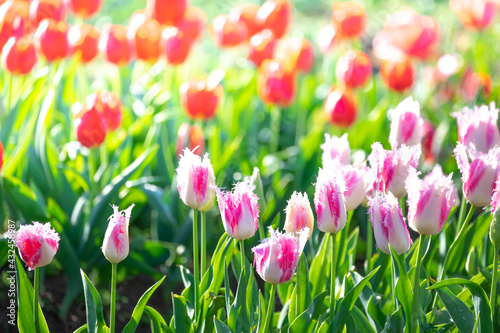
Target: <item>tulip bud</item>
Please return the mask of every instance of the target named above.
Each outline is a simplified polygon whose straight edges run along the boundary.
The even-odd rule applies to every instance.
[[[76,16],[82,18],[89,18],[96,14],[102,6],[103,0],[63,0],[64,5],[68,9]]]
[[[419,179],[419,174],[414,168],[410,168],[409,174],[406,180],[405,187],[408,193],[408,221],[411,228],[422,235],[433,235],[439,233],[442,229],[447,219],[452,207],[458,205],[458,199],[456,187],[453,183],[451,174],[447,177],[443,174],[440,166],[436,165],[431,173],[425,176],[423,180]]]
[[[337,161],[342,164],[349,164],[351,160],[351,152],[348,140],[348,135],[346,132],[342,137],[330,136],[329,134],[325,134],[325,142],[320,146],[323,151],[322,158],[322,163],[324,167],[331,162]]]
[[[209,120],[215,116],[216,110],[223,93],[221,85],[215,84],[209,80],[203,80],[191,79],[181,85],[179,89],[180,91],[181,105],[190,118],[195,119]]]
[[[333,12],[332,15],[332,22],[338,34],[343,38],[347,38],[349,39],[359,37],[363,32],[365,28],[367,19],[366,11],[363,5],[354,1],[349,1],[341,2],[337,1],[332,3]]]
[[[317,43],[321,52],[325,54],[329,53],[333,48],[335,44],[337,44],[339,37],[336,33],[335,27],[331,24],[326,24],[328,25],[323,26],[320,30],[317,37]]]
[[[191,125],[188,123],[183,123],[179,128],[177,135],[177,141],[176,156],[180,156],[183,150],[188,147],[192,151],[197,155],[201,157],[205,153],[205,148],[204,135],[202,130],[199,126],[195,125]]]
[[[308,197],[306,193],[302,193],[294,191],[289,201],[285,211],[286,211],[285,226],[284,228],[287,233],[293,233],[297,235],[302,229],[307,228],[309,233],[307,238],[309,238],[312,234],[314,223],[314,218]]]
[[[263,3],[257,12],[256,17],[256,21],[258,26],[262,29],[267,29],[272,31],[275,36],[279,39],[283,37],[286,32],[288,27],[291,20],[292,12],[292,4],[287,0],[269,0]]]
[[[222,14],[215,17],[212,21],[209,26],[209,33],[214,43],[219,47],[224,48],[228,48],[236,46],[240,44],[246,40],[247,36],[247,31],[245,26],[242,22],[236,21],[231,16],[223,15]]]
[[[249,54],[248,56],[249,60],[253,62],[258,68],[264,60],[269,59],[273,59],[275,50],[277,45],[278,41],[270,30],[265,29],[257,33],[251,37],[249,45]]]
[[[183,19],[177,26],[179,30],[183,32],[183,37],[187,39],[191,43],[198,39],[201,35],[205,27],[207,20],[207,16],[205,12],[201,8],[197,7],[188,7],[186,11]]]
[[[28,74],[32,70],[36,63],[37,59],[34,45],[32,41],[25,37],[17,38],[19,37],[11,37],[3,48],[1,56],[1,62],[3,69],[13,74],[24,75]]]
[[[257,80],[257,90],[259,95],[264,102],[269,104],[273,104],[284,107],[291,105],[295,97],[296,89],[296,85],[294,72],[284,64],[276,60],[264,60],[259,68]]]
[[[21,21],[23,25],[24,32],[29,33],[31,28],[29,17],[29,11],[30,3],[27,1],[5,1],[0,6],[0,51],[11,37],[15,36],[16,25],[16,21]],[[17,36],[18,37],[22,37],[22,34]]]
[[[64,21],[66,17],[66,11],[63,5],[61,0],[33,0],[30,5],[29,13],[29,17],[33,26],[37,27],[43,19],[52,19],[56,21]]]
[[[49,62],[60,60],[65,58],[68,53],[68,44],[67,39],[68,27],[65,21],[60,21],[58,22],[51,19],[44,19],[39,25],[35,34],[35,46],[38,52],[44,56]]]
[[[458,127],[459,137],[459,141],[466,147],[473,145],[478,152],[486,153],[494,147],[500,145],[500,134],[497,122],[499,110],[495,106],[494,102],[492,102],[489,107],[485,105],[479,107],[475,105],[474,110],[472,110],[466,107],[460,112],[452,113],[452,116],[456,118]]]
[[[104,142],[106,135],[106,125],[100,113],[94,109],[88,110],[86,104],[77,104],[75,103],[73,107],[74,117],[74,126],[78,141],[84,146],[88,148],[95,148],[100,146]]]
[[[482,30],[490,26],[497,14],[498,10],[498,2],[486,0],[450,0],[450,7],[457,16],[466,29],[477,30]]]
[[[471,68],[467,68],[464,73],[460,82],[460,86],[458,91],[463,99],[466,101],[471,102],[475,101],[479,96],[488,97],[491,91],[491,77],[485,72],[474,72]]]
[[[282,57],[283,57],[283,61],[287,63],[288,67],[300,73],[307,73],[311,71],[313,67],[314,63],[314,53],[312,45],[307,39],[303,38],[295,38],[287,40],[285,45]]]
[[[328,173],[324,170],[320,168],[315,187],[314,204],[317,217],[317,225],[319,230],[323,232],[335,233],[344,228],[347,219],[344,192],[345,194],[345,182],[341,175],[338,175],[330,169]]]
[[[420,115],[420,107],[418,101],[414,101],[412,97],[410,96],[398,104],[395,110],[390,111],[392,116],[391,129],[389,137],[389,141],[392,147],[397,147],[403,144],[410,146],[416,145],[421,143],[422,135],[423,120]]]
[[[466,148],[462,143],[458,143],[454,151],[458,167],[462,175],[463,191],[468,202],[477,207],[484,207],[490,204],[496,180],[500,170],[500,147],[496,147],[492,149],[486,154],[479,152],[469,151],[472,162],[469,162]]]
[[[402,93],[406,90],[411,88],[414,82],[416,69],[412,61],[408,58],[404,58],[397,61],[389,61],[387,60],[383,62],[380,68],[380,72],[381,78],[384,84],[391,90]]]
[[[129,240],[128,229],[131,216],[131,212],[134,206],[134,203],[126,209],[120,212],[117,206],[112,205],[114,212],[108,219],[108,225],[103,242],[102,249],[104,255],[110,263],[116,264],[124,260],[129,255]]]
[[[252,251],[254,254],[254,266],[262,279],[271,284],[279,284],[287,282],[291,279],[297,267],[298,262],[308,238],[309,231],[307,227],[300,232],[298,237],[289,233],[285,234],[274,230],[270,227],[270,237],[262,240],[261,244],[253,248]]]
[[[357,88],[366,84],[372,75],[372,64],[369,57],[363,52],[355,50],[349,50],[346,54],[339,58],[336,67],[336,76],[338,81],[341,82],[350,88]]]
[[[368,202],[370,219],[373,227],[375,240],[378,248],[384,253],[390,255],[389,244],[398,254],[402,254],[410,249],[412,243],[398,200],[392,193],[384,194],[377,192],[374,197],[370,198]]]
[[[176,25],[181,22],[184,17],[186,11],[187,5],[187,0],[147,0],[147,9],[152,13],[152,17],[158,21],[162,25],[168,26],[169,25]]]
[[[88,63],[96,58],[98,54],[98,43],[100,35],[99,31],[95,27],[85,24],[77,25],[70,28],[67,36],[68,40],[69,53],[72,55],[76,55],[79,56],[79,60],[84,64]]]
[[[38,222],[34,222],[30,225],[22,225],[14,236],[14,241],[19,250],[19,254],[30,270],[48,265],[52,260],[58,249],[60,237],[56,231],[52,229],[50,223],[43,224]]]
[[[154,62],[160,57],[160,39],[162,34],[160,24],[154,19],[146,17],[143,13],[139,13],[132,16],[127,33],[127,38],[130,48],[134,52],[137,59],[147,62]]]
[[[105,24],[102,30],[101,37],[100,36],[98,47],[102,58],[116,65],[121,66],[128,64],[131,58],[130,50],[129,45],[126,38],[127,32],[127,28],[121,25],[117,25]]]
[[[253,237],[258,227],[258,214],[259,216],[258,197],[254,192],[255,187],[248,179],[244,181],[236,184],[232,192],[223,192],[218,188],[216,188],[217,198],[224,227],[227,234],[234,239],[243,240]]]
[[[384,193],[392,192],[396,197],[400,198],[406,195],[405,182],[408,175],[408,171],[409,167],[417,168],[421,153],[421,149],[420,145],[411,146],[409,147],[403,144],[399,149],[394,148],[391,150],[384,150],[381,144],[377,142],[372,145],[372,152],[368,158],[371,166],[375,174],[376,180],[376,184],[375,189]]]
[[[177,170],[177,185],[180,197],[183,202],[190,207],[202,211],[208,211],[214,205],[215,189],[215,179],[214,172],[207,153],[203,158],[195,154],[190,149],[186,148],[183,155],[181,156]]]
[[[107,131],[113,131],[117,129],[121,125],[122,117],[122,104],[120,99],[115,93],[102,90],[98,91],[87,96],[86,101],[86,105],[88,110],[94,110],[98,112],[101,116],[105,125]]]
[[[373,183],[369,168],[365,165],[358,166],[350,165],[338,165],[337,168],[332,168],[344,178],[345,182],[345,190],[344,194],[345,200],[346,211],[350,211],[354,210],[363,202],[366,197],[366,194],[368,190]]]
[[[260,7],[259,5],[255,4],[244,4],[232,9],[229,14],[232,20],[243,23],[245,25],[247,32],[247,40],[257,33],[262,30],[256,20],[257,18],[257,13]]]
[[[184,63],[189,54],[191,48],[192,40],[186,37],[183,31],[176,27],[170,26],[163,30],[161,37],[160,45],[168,63],[175,66]]]
[[[331,124],[344,128],[348,128],[353,124],[357,117],[357,105],[354,94],[348,88],[342,87],[337,87],[328,94],[325,101],[324,108],[326,114]]]

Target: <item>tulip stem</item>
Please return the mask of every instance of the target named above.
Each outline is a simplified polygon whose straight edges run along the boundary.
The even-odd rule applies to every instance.
[[[420,308],[420,272],[424,254],[424,246],[427,235],[420,235],[419,244],[418,244],[416,265],[414,278],[413,297],[413,312],[411,317],[412,325],[414,332],[419,332],[418,327],[421,323]]]
[[[111,294],[110,315],[110,332],[113,333],[115,332],[115,315],[116,295],[116,291],[117,271],[117,263],[112,263],[112,277]]]
[[[396,287],[395,280],[396,282],[395,275],[396,274],[394,260],[391,259],[389,263],[391,267],[391,281],[392,295],[394,307],[394,311],[397,311],[398,309],[398,302],[396,296]]]
[[[330,309],[329,320],[330,326],[334,318],[335,302],[336,293],[335,288],[336,266],[336,265],[335,240],[335,234],[331,232],[330,236],[331,258],[331,268],[330,291]]]
[[[275,106],[274,106],[272,107],[271,108],[271,122],[270,126],[271,130],[271,138],[270,153],[273,154],[277,152],[279,147],[280,126],[281,118],[281,111],[279,107]]]
[[[274,311],[274,302],[276,291],[276,285],[272,284],[271,287],[270,296],[267,311],[264,324],[264,332],[271,332],[272,315]]]
[[[199,290],[198,292],[199,286],[199,265],[198,242],[198,220],[197,216],[198,214],[197,210],[193,209],[193,244],[194,278],[194,297],[195,313],[193,322],[196,322],[198,314],[198,300],[199,294],[198,296]]]
[[[40,332],[39,321],[38,305],[39,303],[39,269],[37,266],[34,271],[34,290],[33,311],[33,315],[35,324],[36,332],[38,333]]]
[[[206,249],[206,213],[204,212],[200,212],[201,218],[201,270],[201,274],[200,279],[202,279],[203,275],[206,271],[206,264],[207,260]]]
[[[499,248],[498,246],[494,246],[494,257],[493,262],[492,281],[490,299],[491,307],[491,311],[493,323],[496,317],[495,314],[496,298],[497,294],[496,290],[497,282],[498,258]]]
[[[456,232],[457,236],[461,228],[464,221],[463,219],[465,214],[466,206],[467,208],[467,203],[466,199],[465,194],[463,194],[458,218],[458,222]]]
[[[366,255],[366,261],[367,259],[366,267],[366,271],[367,273],[371,271],[371,260],[372,256],[373,238],[373,231],[370,220],[367,220],[367,236]]]
[[[243,274],[245,266],[245,251],[244,240],[239,240],[240,246],[241,264],[241,270],[242,274]]]

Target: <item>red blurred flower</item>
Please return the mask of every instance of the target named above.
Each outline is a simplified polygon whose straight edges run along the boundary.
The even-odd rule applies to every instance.
[[[102,5],[103,0],[63,0],[64,6],[76,16],[83,18],[88,18],[92,16],[97,13]]]
[[[286,32],[291,20],[292,12],[292,6],[288,0],[268,0],[258,9],[257,15],[256,22],[260,29],[270,29],[279,40]]]
[[[68,45],[70,54],[73,55],[78,54],[82,63],[87,63],[93,60],[98,54],[98,43],[100,35],[99,31],[93,26],[85,24],[72,26],[68,33]]]
[[[65,21],[55,21],[51,19],[45,19],[40,22],[35,34],[35,45],[37,52],[41,54],[50,62],[64,59],[68,53],[68,40],[67,42],[68,27]]]
[[[344,38],[355,38],[360,36],[363,32],[365,28],[367,20],[366,10],[362,4],[354,1],[346,1],[344,2],[333,2],[332,5],[333,10],[332,17],[332,22],[335,29],[340,36]]]
[[[66,16],[66,11],[63,5],[61,0],[33,0],[30,5],[29,12],[29,17],[33,26],[37,27],[43,19],[52,19],[56,21],[60,21],[65,20]]]
[[[130,47],[130,49],[135,51],[135,56],[139,59],[145,61],[156,61],[160,54],[160,48],[161,28],[159,24],[155,19],[149,18],[143,14],[137,14],[132,16],[127,33],[127,37]]]
[[[488,97],[491,91],[491,77],[487,73],[483,72],[474,72],[471,68],[467,68],[465,71],[460,83],[460,87],[459,92],[463,99],[467,101],[474,101],[477,97],[481,91],[484,97]]]
[[[289,106],[294,101],[296,90],[296,85],[294,72],[281,62],[274,60],[264,60],[259,68],[257,80],[257,90],[259,95],[263,101],[269,104],[273,104],[284,107]]]
[[[192,151],[196,148],[196,149],[193,153],[201,157],[205,153],[205,148],[204,135],[202,130],[199,126],[195,125],[191,125],[188,123],[183,123],[178,130],[177,137],[176,156],[180,156],[185,147]]]
[[[288,67],[299,72],[305,73],[309,72],[312,68],[314,64],[314,53],[312,45],[307,39],[303,38],[294,38],[287,41],[285,45],[284,52],[284,60],[288,63]]]
[[[104,142],[106,135],[106,126],[102,117],[95,109],[88,110],[85,104],[79,103],[73,106],[74,118],[74,126],[78,141],[84,146],[88,148],[95,148],[100,146]]]
[[[319,32],[317,38],[317,42],[321,52],[325,54],[332,50],[332,49],[339,37],[336,33],[335,27],[331,24],[326,24],[328,25],[323,26]]]
[[[175,25],[181,22],[185,14],[187,6],[187,0],[147,0],[147,7],[151,12],[153,18],[157,20],[160,24],[165,25]]]
[[[36,64],[37,60],[34,44],[31,40],[25,37],[11,37],[3,48],[1,56],[1,62],[3,69],[15,74],[24,75],[28,74]]]
[[[7,42],[9,38],[13,36],[14,28],[14,23],[16,20],[16,18],[20,18],[23,24],[25,33],[30,33],[31,27],[29,20],[29,1],[14,1],[10,0],[12,1],[7,1],[0,5],[0,51]]]
[[[168,63],[172,65],[178,65],[183,63],[186,59],[189,54],[191,47],[192,40],[186,37],[183,32],[176,27],[172,26],[166,28],[162,33],[161,40],[160,44],[161,44],[162,51],[165,55]]]
[[[433,164],[435,160],[435,156],[433,147],[433,143],[435,131],[435,129],[433,125],[430,121],[426,120],[424,120],[422,130],[423,130],[422,143],[422,152],[423,150],[424,161],[429,164]]]
[[[380,73],[382,80],[386,86],[390,89],[398,92],[402,92],[412,87],[415,77],[415,67],[412,61],[408,58],[404,58],[399,61],[392,61],[384,60],[380,68]]]
[[[188,7],[185,13],[183,20],[177,25],[178,29],[182,31],[184,35],[188,40],[193,41],[199,38],[204,29],[207,22],[207,16],[205,12],[201,8],[197,7]]]
[[[221,14],[215,17],[211,22],[209,26],[209,32],[212,39],[217,46],[224,48],[237,46],[246,40],[247,35],[247,31],[245,25],[241,22],[235,20],[229,16]]]
[[[493,21],[498,11],[498,1],[480,0],[449,0],[450,8],[454,11],[461,22],[467,29],[476,30],[482,30],[489,26]]]
[[[368,56],[363,52],[355,50],[349,50],[346,54],[339,58],[336,67],[336,74],[337,80],[350,88],[355,88],[365,85],[372,75],[372,65]]]
[[[265,29],[257,33],[250,38],[249,53],[248,57],[258,68],[264,60],[273,58],[277,43],[277,40],[273,34],[270,30]]]
[[[180,91],[181,105],[190,118],[195,119],[209,120],[215,116],[216,110],[223,92],[222,87],[218,83],[214,83],[209,80],[202,80],[192,79],[180,85]]]
[[[229,16],[235,21],[240,22],[244,24],[247,30],[247,40],[257,33],[262,30],[256,20],[258,11],[260,7],[256,4],[245,4],[234,8],[231,10]]]
[[[1,141],[0,144],[0,171],[3,165],[3,159],[4,149],[2,143]]]
[[[352,92],[348,88],[338,87],[331,91],[327,96],[325,102],[324,109],[327,116],[331,124],[341,127],[345,128],[349,127],[353,124],[357,117],[357,106],[355,98]]]
[[[119,66],[128,64],[131,57],[128,43],[126,38],[127,32],[127,27],[120,25],[105,24],[103,28],[99,42],[98,46],[101,56],[106,60]]]
[[[86,101],[86,106],[89,111],[93,110],[98,112],[101,116],[105,125],[107,131],[113,131],[117,129],[121,124],[122,118],[122,105],[121,101],[118,96],[114,93],[103,90],[100,90],[87,96]]]

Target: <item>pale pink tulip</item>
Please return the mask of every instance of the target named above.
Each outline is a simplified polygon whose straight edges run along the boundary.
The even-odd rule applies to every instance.
[[[345,133],[342,137],[330,136],[329,134],[325,134],[325,142],[320,146],[323,151],[322,158],[323,167],[324,166],[331,162],[338,161],[342,164],[349,164],[351,159],[351,152],[347,136]]]
[[[392,110],[392,116],[391,129],[389,137],[389,141],[392,147],[397,147],[403,144],[410,146],[416,145],[421,143],[422,135],[422,129],[424,121],[420,115],[420,107],[418,101],[414,101],[411,96],[404,100],[397,106],[395,110]]]
[[[135,205],[133,204],[126,209],[120,212],[117,206],[112,206],[114,213],[110,216],[102,247],[103,254],[109,262],[116,264],[124,260],[129,255],[129,241],[128,228],[132,209]]]
[[[344,228],[346,224],[346,207],[344,195],[345,189],[345,181],[340,173],[334,171],[338,171],[334,169],[326,171],[320,168],[315,187],[314,204],[317,217],[317,226],[320,231],[330,233],[335,233]]]
[[[500,173],[499,173],[495,182],[495,188],[493,192],[490,204],[492,207],[492,212],[494,213],[496,212],[498,207],[500,207]]]
[[[298,234],[303,228],[308,228],[308,239],[312,234],[314,223],[314,218],[309,199],[307,193],[302,193],[294,191],[290,199],[286,208],[286,216],[284,229],[288,233]]]
[[[30,225],[22,225],[14,236],[14,240],[17,247],[18,247],[21,258],[26,264],[30,270],[48,265],[52,260],[58,249],[60,237],[56,231],[52,229],[50,223],[43,224],[38,222],[34,222]]]

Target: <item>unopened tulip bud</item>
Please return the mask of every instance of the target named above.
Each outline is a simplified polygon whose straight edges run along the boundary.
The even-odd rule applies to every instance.
[[[292,4],[287,0],[268,0],[263,3],[257,12],[256,17],[256,24],[262,29],[268,29],[272,31],[275,36],[279,39],[284,36],[291,20],[292,12]]]
[[[336,66],[336,76],[338,81],[343,83],[350,88],[357,88],[366,84],[372,75],[372,64],[370,58],[363,52],[355,50],[349,50],[341,57],[339,59]]]
[[[132,209],[135,205],[133,204],[123,211],[119,211],[118,207],[113,205],[114,213],[110,216],[102,247],[103,254],[109,262],[116,264],[124,260],[128,256],[129,250],[129,241],[128,228]]]
[[[348,140],[347,133],[341,137],[331,136],[329,134],[325,134],[325,142],[320,146],[323,151],[322,158],[322,163],[324,167],[331,162],[337,161],[342,164],[349,164],[351,159],[351,153],[350,146]]]
[[[345,189],[345,182],[341,175],[332,170],[327,171],[320,169],[315,187],[314,204],[317,217],[317,226],[320,231],[334,234],[345,227],[347,218],[345,199],[344,195]]]
[[[389,137],[389,141],[392,147],[397,147],[403,144],[409,146],[416,145],[421,143],[422,135],[423,120],[420,115],[420,108],[419,103],[410,96],[404,100],[397,106],[395,110],[392,110],[392,116],[391,129]]]
[[[357,117],[358,110],[355,96],[349,88],[342,86],[338,86],[330,91],[325,100],[324,109],[326,115],[329,121],[332,125],[344,128],[348,128],[353,124]]]
[[[310,202],[308,198],[307,193],[302,193],[294,191],[290,199],[286,208],[286,215],[285,224],[284,228],[287,233],[291,233],[298,234],[303,228],[308,228],[309,233],[308,238],[312,235],[313,228],[314,224],[314,218],[311,207]]]
[[[308,238],[309,231],[307,227],[301,231],[297,237],[293,234],[288,233],[284,234],[274,230],[270,226],[270,237],[263,240],[261,244],[253,248],[252,251],[254,254],[254,266],[262,279],[271,284],[279,284],[287,282],[291,279],[297,267],[298,262]]]
[[[17,247],[18,247],[21,258],[26,264],[30,270],[48,265],[52,260],[58,249],[60,237],[56,231],[52,229],[50,223],[43,224],[38,222],[34,222],[30,225],[22,225],[16,233],[15,232],[14,239]]]
[[[358,37],[362,34],[365,28],[367,20],[367,16],[366,11],[363,5],[355,1],[346,1],[344,2],[336,1],[332,3],[333,12],[332,15],[332,22],[336,29],[338,34],[343,38],[348,38],[350,39]]]
[[[488,27],[494,20],[497,14],[499,5],[498,1],[488,0],[450,0],[450,7],[455,13],[461,22],[467,29],[476,30],[482,30]]]

